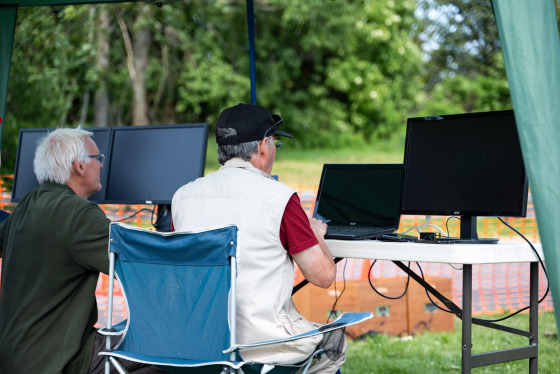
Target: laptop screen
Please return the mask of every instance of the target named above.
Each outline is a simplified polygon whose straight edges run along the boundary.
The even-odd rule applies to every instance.
[[[398,228],[400,217],[402,174],[403,169],[402,164],[324,164],[314,212],[314,217],[322,220],[327,223],[336,224],[367,224],[379,227],[393,227]]]

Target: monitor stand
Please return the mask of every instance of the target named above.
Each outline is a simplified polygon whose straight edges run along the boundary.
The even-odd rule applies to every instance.
[[[499,239],[497,238],[479,238],[477,232],[477,216],[460,216],[460,237],[458,238],[449,237],[443,238],[437,238],[438,243],[444,243],[448,242],[454,244],[497,244]]]
[[[164,232],[170,232],[172,228],[171,204],[157,204],[156,221],[154,225],[157,231]]]

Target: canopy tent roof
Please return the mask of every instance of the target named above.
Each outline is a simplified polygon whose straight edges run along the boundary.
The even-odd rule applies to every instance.
[[[530,182],[544,251],[555,308],[556,320],[560,322],[560,229],[560,210],[556,207],[560,206],[560,127],[556,124],[560,114],[558,102],[560,95],[560,47],[554,2],[550,0],[492,0],[499,32],[524,159]],[[5,118],[7,89],[16,16],[18,7],[23,6],[83,4],[130,2],[135,1],[111,0],[0,0],[0,117]],[[247,0],[247,6],[251,60],[251,101],[256,104],[254,63],[253,0]],[[164,1],[146,0],[160,6]]]

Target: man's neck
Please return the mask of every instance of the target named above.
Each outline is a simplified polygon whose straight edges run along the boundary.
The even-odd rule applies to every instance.
[[[89,192],[84,189],[83,185],[71,177],[65,184],[74,191],[75,194],[85,199],[89,198],[91,195]]]

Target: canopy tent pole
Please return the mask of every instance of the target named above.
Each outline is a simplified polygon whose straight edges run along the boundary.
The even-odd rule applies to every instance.
[[[551,289],[556,321],[560,323],[560,211],[558,207],[560,203],[560,127],[557,122],[560,117],[560,107],[558,103],[560,96],[560,45],[554,1],[546,0],[493,0],[494,13],[497,23],[522,151],[530,185]]]
[[[248,30],[249,47],[250,67],[251,95],[251,104],[257,104],[256,83],[255,55],[255,27],[254,13],[253,0],[246,0],[246,7]]]

